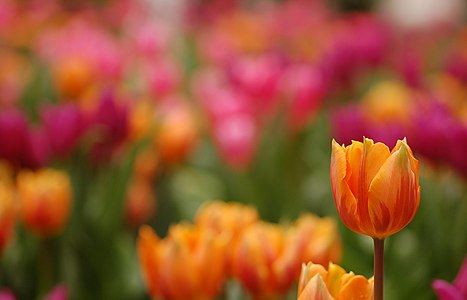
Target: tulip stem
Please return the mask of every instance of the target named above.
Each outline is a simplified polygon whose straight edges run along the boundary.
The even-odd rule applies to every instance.
[[[383,300],[383,291],[384,271],[384,239],[374,238],[374,300]]]

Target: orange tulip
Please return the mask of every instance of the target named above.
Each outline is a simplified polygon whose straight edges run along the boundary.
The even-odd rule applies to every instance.
[[[189,153],[193,150],[198,138],[198,133],[197,126],[194,114],[188,106],[180,103],[176,103],[161,115],[161,121],[159,125],[158,132],[154,139],[154,147],[159,150],[160,154],[162,160],[170,164],[178,163],[187,157]]]
[[[35,172],[30,171],[21,171],[17,178],[17,187],[21,203],[21,216],[27,228],[41,235],[46,236],[57,234],[62,230],[68,217],[72,197],[70,180],[67,174],[58,170],[48,169],[45,169]]]
[[[299,281],[298,294],[297,300],[358,300],[373,300],[373,278],[367,279],[360,275],[356,275],[352,272],[348,273],[340,266],[330,263],[327,271],[323,266],[318,264],[308,263],[307,265],[303,264]]]
[[[340,261],[342,254],[342,246],[336,222],[330,218],[320,218],[314,215],[308,213],[302,215],[297,221],[295,227],[295,236],[296,242],[293,243],[296,245],[301,245],[301,249],[299,251],[301,259],[300,263],[311,261],[318,264],[326,265],[330,262],[336,262]]]
[[[214,299],[222,287],[226,276],[225,252],[227,247],[227,240],[214,235],[212,231],[185,224],[178,224],[170,228],[167,238],[161,240],[150,227],[146,226],[140,228],[138,242],[138,256],[150,296],[170,300],[179,300],[186,299],[201,300]]]
[[[233,245],[232,258],[232,273],[252,295],[254,299],[276,299],[288,291],[299,276],[301,264],[310,258],[323,263],[327,263],[331,260],[339,260],[341,255],[341,246],[335,223],[328,219],[321,219],[310,214],[306,214],[301,217],[292,226],[283,226],[262,222],[257,222],[245,229],[238,242]]]
[[[128,187],[125,202],[125,217],[126,221],[129,225],[136,226],[140,225],[145,222],[146,222],[153,216],[156,209],[156,197],[154,188],[151,182],[141,178],[135,177],[130,183]]]
[[[202,205],[195,217],[195,224],[204,228],[209,228],[220,234],[227,234],[235,238],[240,235],[243,230],[248,226],[258,221],[259,219],[258,213],[254,207],[233,202],[211,201]]]
[[[15,220],[16,211],[14,195],[13,189],[11,185],[0,180],[0,251],[3,249],[10,239],[13,232]]]
[[[399,140],[391,152],[387,146],[382,143],[375,143],[370,139],[364,138],[363,143],[354,141],[347,147],[341,146],[333,140],[332,145],[331,170],[331,182],[335,203],[339,214],[345,225],[355,232],[367,235],[377,239],[381,240],[399,231],[411,222],[419,206],[420,197],[419,174],[418,160],[414,158],[413,154],[405,139]]]
[[[245,289],[253,296],[253,299],[274,299],[287,291],[292,285],[298,274],[289,266],[294,265],[301,266],[297,256],[288,254],[286,239],[286,230],[279,225],[263,222],[257,222],[246,229],[237,244],[233,250],[232,263],[232,270],[234,277],[240,281]]]

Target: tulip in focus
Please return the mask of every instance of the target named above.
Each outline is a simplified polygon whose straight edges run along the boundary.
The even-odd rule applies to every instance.
[[[338,212],[345,225],[355,232],[373,237],[375,253],[374,258],[375,283],[374,290],[375,300],[383,300],[383,295],[384,239],[391,235],[396,233],[410,223],[418,209],[420,199],[419,172],[418,160],[415,159],[410,148],[405,140],[398,140],[396,145],[391,152],[384,143],[375,143],[370,139],[364,138],[363,143],[354,141],[348,147],[340,146],[334,139],[332,143],[331,170],[331,182],[334,199]]]
[[[42,169],[36,172],[26,171],[20,172],[17,178],[17,187],[21,205],[20,213],[26,228],[42,236],[49,236],[59,234],[63,229],[68,218],[72,197],[71,185],[70,180],[67,174],[61,171],[50,169]]]
[[[452,284],[449,283],[443,280],[437,280],[433,281],[432,286],[439,300],[460,300],[467,299],[467,257],[466,257],[456,278]]]
[[[300,275],[297,300],[358,300],[373,300],[373,278],[367,279],[360,275],[356,275],[352,272],[347,273],[344,269],[330,262],[327,270],[320,264],[307,263],[302,265],[302,270]]]
[[[387,146],[382,143],[375,143],[370,139],[364,138],[363,143],[354,141],[348,147],[340,146],[334,139],[332,143],[331,172],[331,182],[335,203],[339,214],[345,225],[355,232],[379,239],[383,239],[399,231],[410,223],[418,209],[420,198],[419,173],[418,160],[414,158],[412,151],[405,140],[399,140],[391,152]]]
[[[199,228],[186,224],[178,224],[170,227],[168,235],[165,239],[160,239],[150,227],[145,226],[140,229],[137,245],[139,261],[148,290],[151,297],[172,300],[192,299],[196,300],[215,299],[222,287],[227,275],[226,271],[225,254],[227,246],[227,239],[217,236],[210,230]]]

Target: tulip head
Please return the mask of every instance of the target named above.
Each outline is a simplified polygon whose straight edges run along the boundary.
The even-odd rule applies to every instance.
[[[373,300],[373,278],[367,279],[360,275],[356,275],[352,272],[347,273],[344,269],[330,262],[327,271],[322,265],[309,263],[302,265],[302,270],[300,275],[297,300],[317,299],[328,300],[353,300],[351,299],[369,300]]]
[[[374,238],[383,239],[399,231],[411,222],[419,206],[420,194],[418,160],[414,158],[412,151],[405,140],[398,140],[396,145],[391,152],[387,146],[382,143],[375,143],[370,139],[364,138],[363,143],[354,141],[347,147],[341,146],[333,140],[332,145],[331,170],[331,182],[334,199],[339,214],[345,225],[355,232],[367,235]]]
[[[67,220],[70,208],[72,195],[70,179],[67,174],[60,171],[49,169],[43,169],[36,172],[26,171],[22,171],[17,178],[17,188],[21,203],[21,216],[27,228],[42,236],[48,236],[56,234],[62,230]]]
[[[195,224],[203,228],[208,228],[219,234],[226,234],[230,236],[234,239],[240,236],[245,229],[250,225],[259,221],[258,211],[254,207],[234,202],[210,201],[203,204],[197,212],[195,219]]]
[[[14,229],[14,227],[16,212],[15,202],[13,189],[11,185],[1,180],[0,181],[0,251],[4,248],[9,241]]]
[[[172,226],[169,230],[168,236],[164,239],[160,239],[149,226],[145,226],[140,229],[137,245],[139,260],[148,289],[149,294],[153,297],[158,297],[169,300],[194,299],[214,299],[220,290],[226,277],[225,253],[227,246],[227,240],[214,235],[212,231],[195,227],[184,223]]]
[[[237,243],[233,243],[232,260],[232,271],[235,276],[255,299],[276,299],[288,291],[299,276],[301,264],[309,259],[326,264],[333,260],[339,260],[341,255],[340,239],[335,224],[329,219],[323,219],[309,214],[305,214],[292,224],[284,226],[262,222],[256,222],[245,229]]]

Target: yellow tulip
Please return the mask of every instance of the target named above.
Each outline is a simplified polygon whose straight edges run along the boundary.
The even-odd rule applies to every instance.
[[[347,147],[339,145],[336,141],[332,141],[331,174],[331,182],[334,199],[339,214],[345,225],[353,231],[381,240],[399,231],[411,222],[419,206],[420,197],[419,174],[418,160],[414,158],[413,154],[405,139],[399,140],[391,152],[384,143],[375,143],[370,139],[364,138],[363,143],[354,141]]]
[[[352,272],[347,273],[344,269],[337,265],[330,263],[327,271],[323,266],[318,264],[309,263],[302,265],[302,271],[300,275],[297,300],[373,300],[373,278],[367,279],[360,275],[356,275]]]

